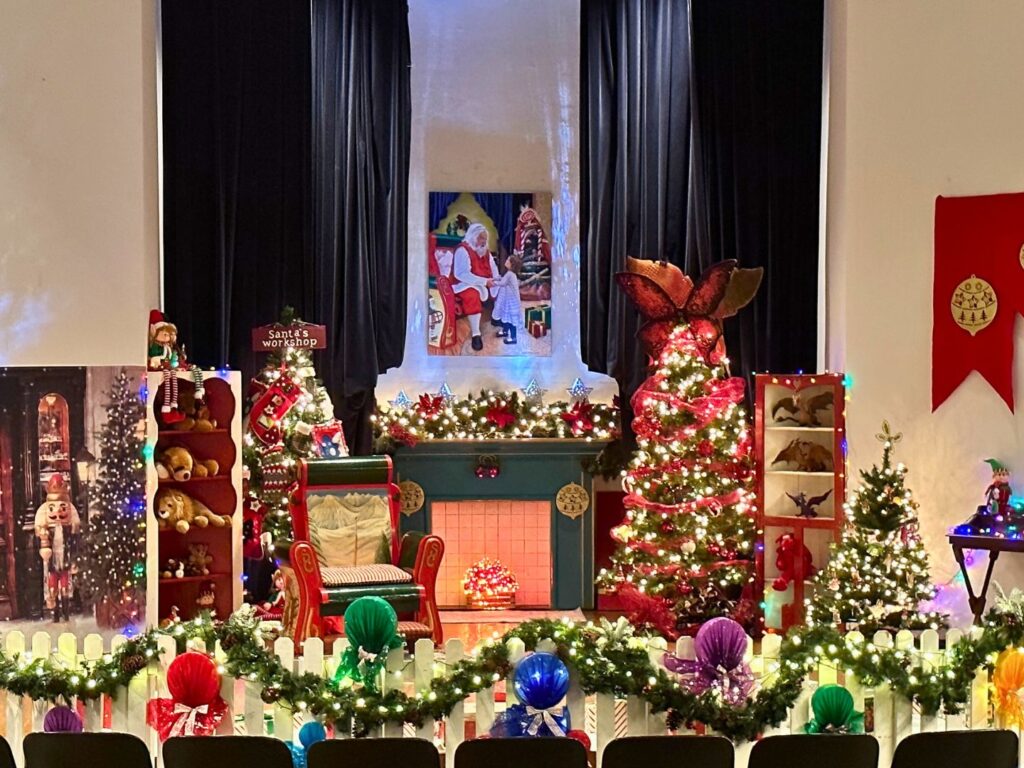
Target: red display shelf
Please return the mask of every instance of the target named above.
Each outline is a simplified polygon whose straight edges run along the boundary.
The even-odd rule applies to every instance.
[[[168,587],[173,587],[177,585],[192,584],[211,580],[218,581],[231,578],[231,574],[225,573],[211,573],[204,576],[187,576],[179,578],[160,578],[159,581],[161,588]]]
[[[846,448],[844,375],[840,373],[790,375],[760,374],[756,376],[755,447],[758,526],[761,532],[758,548],[756,589],[763,609],[766,629],[781,631],[804,621],[804,600],[811,596],[813,573],[804,573],[802,558],[795,558],[791,582],[784,591],[775,590],[772,584],[779,575],[776,546],[786,532],[794,536],[797,553],[805,546],[811,553],[813,570],[824,568],[830,555],[830,544],[839,541],[845,520],[843,506],[846,494]],[[780,451],[795,442],[826,449],[831,455],[832,470],[828,471],[809,471],[790,461],[773,463]],[[813,423],[795,423],[798,419],[787,419],[789,408],[776,408],[784,398],[806,399],[826,392],[832,393],[832,407],[815,411]],[[798,496],[801,492],[811,499],[828,493],[828,498],[816,507],[817,517],[798,517],[799,508],[787,494]]]

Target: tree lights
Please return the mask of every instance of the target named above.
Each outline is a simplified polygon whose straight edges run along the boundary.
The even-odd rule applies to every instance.
[[[609,570],[602,570],[597,583],[605,590],[615,590],[634,611],[634,619],[673,638],[693,625],[717,616],[730,615],[748,625],[753,619],[750,593],[756,525],[753,518],[754,497],[749,488],[752,472],[750,456],[751,438],[742,407],[743,380],[728,377],[725,359],[706,361],[689,327],[681,324],[672,332],[658,357],[654,374],[643,383],[633,399],[638,449],[624,479],[626,518],[611,534],[620,543]]]

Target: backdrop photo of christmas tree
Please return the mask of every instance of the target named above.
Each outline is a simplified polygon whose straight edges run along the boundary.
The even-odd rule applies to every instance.
[[[146,519],[144,438],[140,426],[145,417],[145,408],[138,381],[122,369],[113,381],[106,405],[106,420],[97,437],[98,461],[98,478],[92,489],[90,509],[85,523],[79,566],[83,599],[94,606],[97,623],[102,627],[121,629],[141,622],[144,603]]]
[[[638,449],[624,478],[626,518],[612,533],[618,545],[610,567],[599,574],[599,589],[616,593],[632,613],[632,622],[672,638],[692,631],[712,617],[729,616],[752,628],[756,612],[753,597],[754,546],[757,533],[752,489],[751,436],[742,404],[744,381],[729,376],[721,335],[721,322],[753,298],[761,273],[735,269],[735,262],[724,262],[706,271],[696,286],[672,264],[631,260],[620,282],[648,321],[640,335],[653,351],[654,370],[632,398]]]
[[[918,531],[917,504],[905,482],[907,468],[901,463],[893,464],[892,455],[902,435],[892,433],[888,422],[883,422],[882,431],[876,436],[883,444],[882,463],[860,472],[861,482],[846,505],[847,524],[840,543],[833,546],[829,564],[815,575],[813,595],[806,602],[808,624],[842,625],[844,629],[854,627],[869,636],[876,630],[939,628],[947,623],[941,614],[919,612],[919,605],[934,598],[935,590],[929,575],[929,559]]]

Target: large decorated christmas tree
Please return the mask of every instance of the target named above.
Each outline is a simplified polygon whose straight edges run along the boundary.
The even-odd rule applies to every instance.
[[[754,497],[750,488],[752,473],[750,432],[742,406],[744,381],[729,376],[719,322],[751,299],[760,279],[760,272],[735,269],[733,261],[714,266],[694,286],[678,269],[664,263],[630,260],[630,272],[620,276],[620,282],[648,320],[640,335],[654,353],[654,371],[633,396],[634,427],[638,448],[624,479],[626,518],[612,533],[618,545],[610,568],[602,571],[597,582],[604,591],[615,592],[632,611],[633,622],[673,638],[716,616],[730,616],[750,626],[754,619],[752,591],[755,540]]]
[[[828,566],[816,573],[814,594],[806,603],[808,623],[853,625],[867,635],[879,629],[915,629],[945,625],[944,617],[935,613],[919,613],[919,604],[934,598],[935,591],[929,576],[929,560],[918,531],[917,505],[904,481],[907,470],[903,464],[893,464],[892,455],[901,435],[892,433],[887,422],[883,422],[882,432],[877,437],[883,444],[882,464],[860,472],[861,483],[845,506],[847,523],[841,542],[834,546]]]
[[[98,437],[99,469],[93,506],[85,526],[81,570],[84,597],[94,603],[98,620],[104,625],[122,627],[134,623],[139,618],[141,597],[138,592],[145,579],[145,485],[144,440],[140,424],[145,416],[144,404],[137,387],[123,368],[114,379],[106,406],[107,418]]]
[[[347,455],[341,424],[334,416],[333,404],[313,365],[312,352],[299,346],[283,346],[279,350],[269,353],[264,368],[250,383],[248,394],[250,407],[244,439],[243,458],[248,474],[247,510],[260,522],[256,526],[247,526],[247,540],[258,539],[261,533],[269,533],[274,539],[291,537],[291,524],[287,501],[287,491],[293,479],[289,471],[297,459],[329,458]],[[304,327],[291,308],[284,308],[280,324],[285,330]]]

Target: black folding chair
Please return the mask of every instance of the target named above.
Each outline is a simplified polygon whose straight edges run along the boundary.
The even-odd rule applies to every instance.
[[[163,763],[166,768],[293,768],[291,752],[284,742],[278,739],[259,736],[210,736],[206,737],[172,737],[163,744]]]
[[[711,736],[688,736],[647,736],[618,738],[611,741],[605,748],[602,765],[606,768],[712,768],[734,768],[734,750],[731,742],[723,737]]]
[[[9,743],[0,735],[0,768],[16,768],[16,764]]]
[[[891,768],[964,768],[968,766],[984,766],[988,768],[1015,768],[1018,764],[1018,737],[1014,732],[1003,730],[979,730],[923,733],[912,735],[904,739],[897,745]]]
[[[433,744],[427,740],[415,738],[369,738],[321,741],[312,745],[307,752],[307,768],[342,768],[348,767],[369,768],[439,768],[440,762],[439,755]]]
[[[26,736],[23,743],[26,768],[151,768],[152,761],[147,745],[137,737],[128,733],[32,733]],[[10,750],[5,741],[4,746],[9,760]]]
[[[454,768],[588,768],[587,753],[581,744],[572,738],[546,738],[480,739],[463,742],[455,751]]]
[[[856,735],[836,734],[832,735],[789,735],[768,737],[754,744],[750,754],[749,768],[793,768],[797,766],[827,766],[831,768],[877,768],[879,753],[878,741],[870,735]]]

